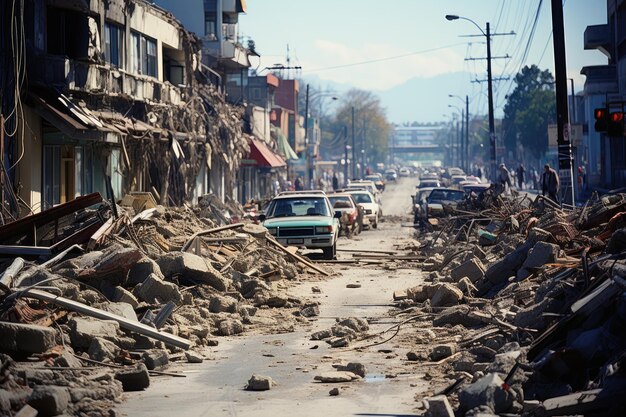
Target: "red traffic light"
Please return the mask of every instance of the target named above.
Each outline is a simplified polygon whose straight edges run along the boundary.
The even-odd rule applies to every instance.
[[[610,121],[616,123],[623,122],[624,118],[624,113],[622,112],[612,112],[610,116]]]
[[[608,128],[609,120],[609,114],[607,108],[596,108],[594,111],[594,117],[596,121],[594,127],[596,132],[606,132]]]
[[[607,117],[608,112],[606,108],[598,108],[594,110],[594,116],[595,120],[599,120],[604,119]]]

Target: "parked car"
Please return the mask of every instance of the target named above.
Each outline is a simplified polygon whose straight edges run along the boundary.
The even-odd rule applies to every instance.
[[[464,181],[466,181],[467,177],[464,175],[454,175],[450,178],[449,185],[451,187],[458,187],[460,190],[460,183]]]
[[[439,180],[435,179],[423,179],[425,180],[420,180],[419,184],[416,188],[437,188],[442,186],[441,182]]]
[[[426,198],[434,188],[419,188],[414,195],[411,196],[413,205],[412,206],[412,212],[414,216],[414,223],[417,224],[419,219],[426,218],[425,207],[425,202]]]
[[[348,183],[348,184],[346,188],[351,189],[364,189],[373,194],[371,195],[377,196],[379,195],[379,191],[374,182],[373,181],[365,180],[353,180]]]
[[[397,172],[393,169],[389,169],[385,171],[385,179],[388,181],[396,181],[398,176]]]
[[[270,234],[276,238],[278,242],[286,246],[293,246],[304,247],[308,249],[322,249],[324,258],[328,260],[334,259],[336,255],[336,244],[339,233],[341,213],[334,211],[327,196],[319,193],[303,193],[289,193],[277,196],[271,201],[266,211],[260,218],[263,224],[268,230]]]
[[[406,167],[401,167],[398,172],[398,175],[401,177],[408,177],[411,173],[411,171]]]
[[[373,181],[376,187],[380,192],[384,191],[385,187],[385,183],[381,174],[377,173],[375,174],[367,175],[364,180],[368,180]]]
[[[439,217],[443,217],[447,215],[446,207],[454,208],[460,202],[464,200],[466,195],[464,191],[448,188],[437,188],[432,190],[425,200],[425,212],[426,218]]]
[[[335,212],[341,212],[340,225],[341,228],[340,233],[342,232],[347,236],[360,233],[363,227],[363,220],[364,212],[363,208],[359,206],[352,194],[348,193],[333,193],[328,196],[330,202]]]
[[[363,190],[346,190],[346,192],[352,194],[358,204],[363,207],[364,211],[364,224],[368,225],[375,229],[377,228],[380,215],[381,217],[381,207],[378,203],[373,195],[369,191]]]

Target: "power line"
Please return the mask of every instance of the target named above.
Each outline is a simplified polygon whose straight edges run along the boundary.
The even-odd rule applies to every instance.
[[[450,44],[443,46],[409,53],[405,54],[382,58],[340,65],[320,68],[313,69],[306,72],[310,72],[310,73],[342,68],[355,66],[397,59],[415,55],[423,54],[436,51],[458,46],[461,45],[465,45],[465,42],[461,43]]]

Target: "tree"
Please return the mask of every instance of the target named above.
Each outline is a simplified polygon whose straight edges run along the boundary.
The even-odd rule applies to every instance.
[[[365,147],[366,155],[372,163],[384,161],[388,150],[388,141],[391,131],[391,126],[386,117],[385,110],[381,105],[380,98],[371,92],[357,89],[352,89],[341,95],[335,114],[325,126],[328,131],[333,132],[333,137],[345,138],[339,134],[347,128],[347,144],[351,146],[352,110],[353,106],[355,110],[355,143],[357,152],[361,151],[361,140],[365,135]],[[334,139],[335,153],[342,154],[346,141]]]
[[[539,159],[547,151],[548,143],[548,124],[556,122],[556,101],[554,89],[554,78],[548,70],[541,70],[535,65],[524,67],[515,77],[516,88],[507,98],[507,102],[504,108],[503,134],[504,144],[507,149],[515,154],[528,154],[535,159]]]

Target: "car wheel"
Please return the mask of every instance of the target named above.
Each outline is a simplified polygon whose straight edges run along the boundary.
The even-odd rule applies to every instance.
[[[336,243],[332,245],[334,246],[328,247],[324,247],[323,250],[323,256],[325,260],[331,260],[335,259],[336,253]]]
[[[376,217],[372,225],[373,230],[374,229],[377,229],[378,223],[378,215],[376,215]]]

